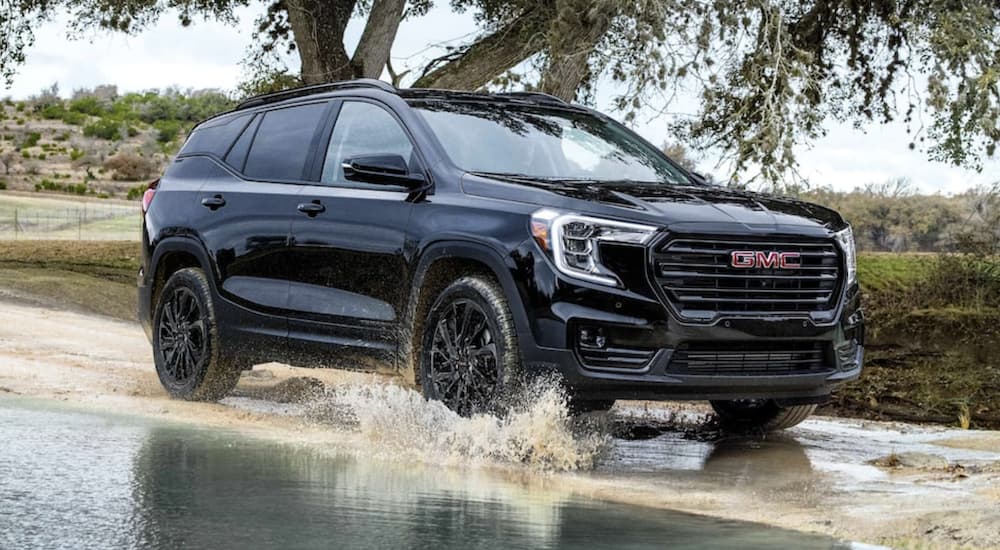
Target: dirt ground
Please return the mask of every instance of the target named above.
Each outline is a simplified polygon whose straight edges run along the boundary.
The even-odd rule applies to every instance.
[[[565,412],[540,404],[519,420],[461,419],[385,377],[339,371],[305,371],[280,365],[262,365],[245,374],[234,396],[219,403],[193,403],[169,399],[156,379],[146,338],[137,324],[42,306],[9,296],[0,298],[0,399],[57,399],[77,407],[135,415],[163,417],[182,422],[224,427],[293,443],[344,448],[356,452],[463,468],[482,468],[530,486],[559,484],[583,495],[828,534],[842,539],[898,547],[1000,548],[1000,433],[819,417],[783,434],[764,437],[729,436],[713,430],[702,405],[619,403],[611,414],[587,419],[567,433]],[[332,421],[346,407],[352,422]],[[543,464],[530,458],[547,457]]]

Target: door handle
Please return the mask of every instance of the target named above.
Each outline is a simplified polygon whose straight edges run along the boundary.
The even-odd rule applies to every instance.
[[[216,195],[213,197],[207,197],[202,199],[201,204],[206,207],[213,211],[226,205],[226,202],[222,195]]]
[[[325,212],[326,208],[317,200],[309,203],[303,203],[299,204],[297,208],[300,212],[304,213],[310,217],[314,217],[319,214]]]

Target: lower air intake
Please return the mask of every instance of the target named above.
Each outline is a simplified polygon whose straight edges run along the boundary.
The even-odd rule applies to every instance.
[[[821,342],[689,342],[678,346],[675,350],[668,368],[669,372],[681,374],[729,375],[771,375],[820,373],[833,370],[828,344]]]

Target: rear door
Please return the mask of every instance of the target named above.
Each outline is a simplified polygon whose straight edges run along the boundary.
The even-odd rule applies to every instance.
[[[222,159],[228,170],[221,169],[205,181],[198,198],[202,212],[199,232],[217,267],[218,289],[225,302],[221,305],[226,315],[223,329],[234,332],[238,340],[241,335],[256,348],[281,351],[272,358],[282,358],[287,351],[287,319],[286,315],[290,270],[288,247],[292,220],[297,214],[298,195],[313,159],[314,140],[329,107],[328,101],[269,110],[256,114]]]
[[[422,172],[417,151],[404,127],[391,110],[377,102],[359,99],[341,101],[332,114],[333,127],[320,141],[316,167],[319,183],[304,186],[299,198],[300,207],[314,206],[314,210],[300,214],[292,223],[291,262],[295,265],[289,293],[290,341],[293,351],[300,351],[317,363],[344,368],[363,368],[390,361],[396,345],[399,324],[409,287],[404,256],[405,231],[411,208],[412,193],[402,187],[358,183],[345,180],[341,165],[344,160],[361,155],[398,154],[409,161],[411,172]]]

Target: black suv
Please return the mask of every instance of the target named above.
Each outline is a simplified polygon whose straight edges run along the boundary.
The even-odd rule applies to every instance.
[[[255,98],[196,127],[171,165],[143,196],[143,264],[138,278],[140,318],[152,341],[157,373],[171,396],[213,400],[231,391],[242,371],[263,362],[356,369],[387,369],[407,375],[425,394],[466,415],[494,405],[521,374],[559,372],[577,410],[605,409],[617,399],[708,399],[724,422],[773,430],[801,422],[839,384],[859,377],[863,353],[863,327],[851,229],[836,212],[810,203],[713,186],[668,159],[658,149],[601,113],[537,93],[486,94],[393,87],[380,81],[360,80],[308,87]]]

